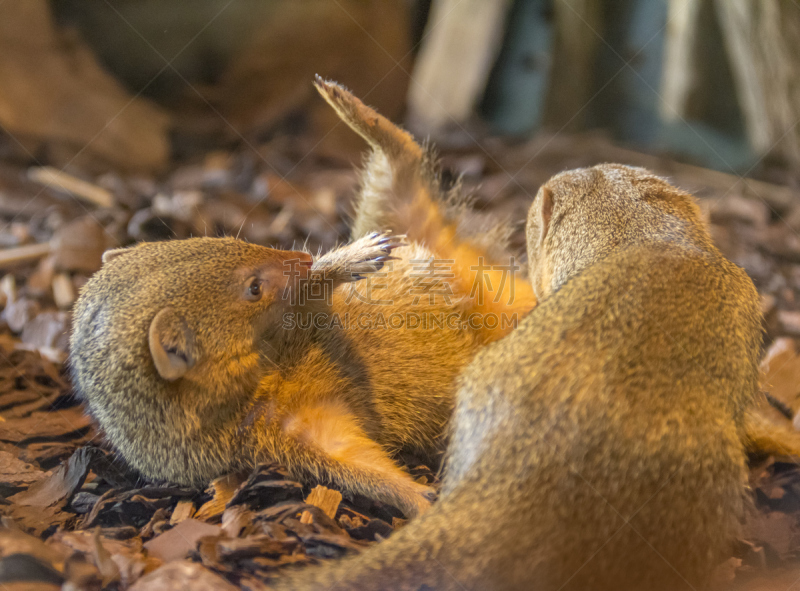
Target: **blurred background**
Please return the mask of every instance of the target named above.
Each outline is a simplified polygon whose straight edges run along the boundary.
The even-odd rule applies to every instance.
[[[800,7],[798,0],[193,0],[29,0],[0,2],[0,303],[6,303],[2,318],[23,341],[63,359],[70,309],[83,282],[98,268],[103,250],[147,240],[226,235],[285,249],[302,243],[314,252],[348,239],[347,223],[365,144],[337,118],[312,87],[314,74],[341,82],[367,103],[439,149],[445,185],[461,180],[481,215],[503,217],[515,228],[511,245],[522,255],[524,215],[540,184],[560,170],[610,161],[649,167],[700,197],[718,245],[748,272],[781,313],[780,331],[800,334],[800,311],[794,295],[800,279]]]
[[[3,67],[3,124],[10,134],[36,137],[18,119],[46,109],[46,101],[61,102],[60,115],[89,138],[112,105],[110,84],[116,81],[135,103],[117,117],[139,129],[140,139],[127,138],[128,158],[117,155],[101,136],[85,151],[118,158],[132,168],[149,169],[212,147],[264,141],[280,133],[306,134],[331,151],[353,146],[351,134],[329,128],[335,120],[312,94],[309,81],[314,73],[341,81],[385,114],[442,143],[468,144],[484,133],[521,138],[546,130],[557,132],[602,129],[617,141],[651,151],[664,152],[714,168],[744,172],[764,156],[788,166],[800,166],[800,87],[800,18],[797,3],[790,0],[198,0],[188,3],[177,0],[34,0],[3,8],[4,61],[17,64]],[[58,121],[27,122],[41,133]],[[148,121],[135,126],[137,114]],[[54,137],[67,131],[52,127]]]

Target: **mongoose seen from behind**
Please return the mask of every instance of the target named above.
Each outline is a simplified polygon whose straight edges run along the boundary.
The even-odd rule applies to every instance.
[[[703,589],[714,566],[724,560],[738,531],[746,500],[745,414],[757,393],[761,323],[758,297],[750,278],[715,249],[692,197],[644,170],[614,164],[558,174],[539,190],[528,216],[527,238],[531,278],[540,304],[508,336],[483,348],[460,376],[440,498],[431,510],[362,555],[276,579],[276,589],[377,590],[656,590]]]
[[[354,242],[314,259],[306,253],[271,249],[231,239],[202,238],[140,245],[106,253],[104,267],[87,283],[75,308],[70,361],[77,390],[115,448],[128,463],[150,478],[200,486],[227,472],[272,459],[286,465],[294,477],[307,482],[323,482],[394,505],[412,517],[429,507],[432,490],[415,482],[393,462],[392,453],[404,449],[431,455],[444,446],[443,433],[452,408],[456,376],[481,346],[509,332],[510,326],[465,323],[473,314],[524,314],[536,303],[530,285],[490,266],[501,261],[503,233],[468,233],[458,226],[467,214],[454,197],[441,191],[431,156],[410,137],[337,86],[318,79],[318,90],[373,147],[364,172],[353,227]],[[425,262],[434,259],[451,261],[450,293],[433,297],[434,282],[425,279]],[[369,325],[374,316],[411,313],[427,320],[428,329]],[[286,318],[350,318],[350,326],[285,323]],[[487,268],[487,279],[476,282],[476,267]],[[374,230],[407,234],[406,242]],[[433,316],[457,320],[436,327]],[[321,290],[331,296],[320,300],[310,297]]]

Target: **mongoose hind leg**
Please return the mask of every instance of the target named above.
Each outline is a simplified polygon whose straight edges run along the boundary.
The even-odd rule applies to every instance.
[[[536,299],[529,283],[525,280],[522,266],[514,259],[507,247],[511,228],[509,224],[479,220],[469,208],[469,199],[462,194],[459,186],[445,191],[441,186],[434,153],[416,143],[411,135],[363,103],[340,85],[317,77],[315,84],[318,91],[344,121],[368,142],[372,150],[361,174],[361,187],[357,197],[355,217],[351,226],[354,239],[374,231],[388,230],[407,235],[409,241],[425,246],[452,272],[452,290],[470,302],[469,311],[482,315],[483,327],[480,331],[484,340],[490,342],[507,334],[511,330],[496,327],[494,320],[510,319],[507,325],[512,326],[535,305]]]
[[[269,457],[285,465],[293,476],[304,481],[322,482],[334,485],[347,492],[360,494],[396,507],[410,518],[427,511],[436,493],[432,488],[415,482],[409,474],[400,469],[381,446],[367,436],[356,418],[342,403],[319,401],[304,406],[277,420],[272,421],[257,435],[258,445]]]

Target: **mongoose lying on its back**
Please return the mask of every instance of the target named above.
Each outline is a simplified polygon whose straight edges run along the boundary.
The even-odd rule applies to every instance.
[[[231,239],[203,238],[141,245],[108,253],[103,268],[85,285],[75,309],[70,358],[75,385],[112,444],[129,464],[151,478],[199,486],[230,470],[270,459],[284,463],[297,479],[326,482],[395,505],[411,517],[428,508],[431,492],[398,468],[389,454],[403,448],[431,455],[443,447],[443,433],[451,411],[456,376],[482,345],[510,331],[510,326],[465,322],[476,313],[525,314],[535,302],[529,284],[508,277],[474,283],[476,268],[500,260],[485,247],[486,237],[466,233],[458,226],[464,214],[440,188],[430,156],[407,135],[334,84],[317,81],[321,93],[374,148],[363,177],[354,226],[356,241],[314,260],[308,253],[270,249]],[[425,261],[448,259],[457,251],[459,255],[445,294],[435,295],[436,278],[426,278]],[[407,319],[410,312],[425,320],[424,326],[386,325],[386,319]],[[409,245],[368,229],[407,232]],[[330,297],[311,297],[321,291]]]
[[[149,477],[198,486],[230,470],[271,458],[286,464],[298,478],[323,480],[391,503],[412,516],[427,507],[429,491],[399,470],[384,450],[415,446],[422,451],[432,450],[450,411],[452,380],[474,348],[475,336],[458,330],[426,331],[424,348],[435,352],[442,362],[419,369],[422,333],[386,329],[378,347],[371,329],[284,328],[286,314],[306,313],[371,314],[376,306],[362,301],[334,284],[331,301],[307,299],[313,281],[342,282],[380,268],[398,245],[398,241],[379,235],[369,235],[312,263],[307,253],[274,250],[231,239],[204,238],[145,244],[108,253],[103,267],[87,284],[76,307],[71,360],[75,385],[112,444],[131,465]],[[400,259],[384,280],[393,299],[408,298],[408,262]]]
[[[738,530],[745,502],[744,416],[757,391],[761,320],[756,289],[743,271],[725,259],[712,244],[693,198],[644,170],[613,164],[559,174],[541,188],[530,210],[526,235],[533,282],[540,303],[509,336],[484,348],[467,367],[460,379],[440,500],[430,511],[363,555],[275,580],[277,589],[435,590],[670,590],[703,588],[713,567],[724,558]]]

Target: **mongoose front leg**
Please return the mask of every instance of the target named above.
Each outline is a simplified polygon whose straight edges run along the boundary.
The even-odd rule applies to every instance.
[[[368,437],[353,414],[342,404],[334,402],[321,402],[301,408],[278,420],[272,420],[258,436],[259,447],[267,456],[285,465],[293,476],[301,480],[330,483],[348,492],[360,494],[396,507],[409,517],[415,517],[428,509],[435,494],[432,488],[415,482],[411,476],[398,467],[378,443]]]
[[[313,311],[321,306],[329,306],[335,289],[342,284],[363,280],[367,274],[380,271],[387,261],[396,259],[390,255],[393,250],[404,245],[405,236],[374,232],[351,243],[328,252],[314,261],[302,286],[303,294],[301,300],[305,309]]]
[[[334,286],[344,283],[363,279],[366,273],[379,271],[387,261],[395,259],[390,255],[394,249],[404,245],[404,236],[385,233],[373,232],[349,244],[333,250],[315,260],[311,268],[310,281],[326,281]]]

